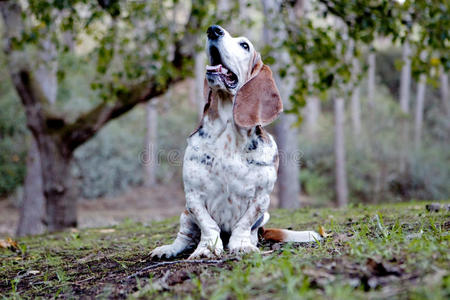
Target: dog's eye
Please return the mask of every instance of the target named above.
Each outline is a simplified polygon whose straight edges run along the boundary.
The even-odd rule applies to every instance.
[[[248,43],[244,42],[240,42],[240,46],[247,51],[249,51],[249,47]]]

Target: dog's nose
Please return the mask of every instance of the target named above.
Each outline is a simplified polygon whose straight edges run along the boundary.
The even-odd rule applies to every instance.
[[[208,39],[213,40],[215,40],[224,35],[224,31],[220,26],[216,25],[212,25],[207,29],[207,33]]]

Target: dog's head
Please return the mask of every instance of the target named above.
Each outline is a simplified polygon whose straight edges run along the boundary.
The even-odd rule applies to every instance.
[[[230,94],[234,96],[233,112],[234,122],[239,126],[248,128],[258,125],[266,125],[272,122],[279,114],[282,110],[282,102],[277,88],[273,79],[272,73],[269,67],[263,64],[260,55],[254,48],[251,42],[246,37],[233,37],[225,30],[219,26],[215,25],[208,28],[207,33],[208,39],[206,49],[209,59],[210,65],[206,66],[205,95],[211,98],[211,93],[221,91]]]

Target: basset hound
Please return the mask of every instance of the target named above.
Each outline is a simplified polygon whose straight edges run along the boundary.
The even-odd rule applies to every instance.
[[[188,259],[219,256],[223,253],[225,245],[233,255],[258,251],[257,244],[259,238],[280,242],[313,242],[321,239],[320,235],[312,231],[293,231],[281,229],[263,229],[269,218],[268,209],[272,190],[276,181],[279,160],[277,146],[272,136],[265,131],[262,127],[274,121],[282,111],[283,105],[270,68],[262,62],[260,55],[249,40],[243,37],[233,37],[220,26],[215,25],[208,28],[206,49],[210,65],[206,67],[204,94],[206,101],[203,117],[197,130],[188,137],[183,166],[183,177],[186,200],[186,209],[181,215],[178,235],[172,244],[159,247],[152,251],[151,257],[173,257],[190,248],[197,247]]]

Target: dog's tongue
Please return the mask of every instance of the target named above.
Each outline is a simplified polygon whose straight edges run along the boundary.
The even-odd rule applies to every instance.
[[[220,64],[213,66],[211,66],[207,65],[206,68],[207,71],[210,72],[214,72],[226,74],[228,73],[228,70],[225,68]]]

